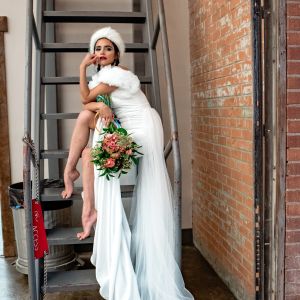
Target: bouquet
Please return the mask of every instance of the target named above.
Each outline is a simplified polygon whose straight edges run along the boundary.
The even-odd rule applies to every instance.
[[[108,181],[111,177],[115,177],[116,174],[119,179],[122,174],[127,174],[133,164],[138,165],[138,158],[143,154],[137,150],[142,147],[138,145],[133,141],[133,139],[129,133],[123,128],[121,126],[118,120],[114,119],[107,128],[103,128],[103,139],[97,142],[97,143],[92,149],[91,153],[92,157],[92,161],[95,165],[97,170],[100,171],[100,176],[105,176]]]

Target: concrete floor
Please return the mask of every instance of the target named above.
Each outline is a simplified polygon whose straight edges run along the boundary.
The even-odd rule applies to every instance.
[[[230,292],[225,285],[202,257],[197,249],[191,246],[183,246],[183,253],[182,270],[185,280],[186,286],[194,296],[196,300],[236,300]],[[2,256],[0,259],[0,300],[25,300],[29,299],[28,294],[27,276],[20,273],[15,270],[14,264],[15,258],[9,258],[7,259]],[[87,292],[60,293],[48,294],[46,295],[45,299],[52,300],[102,300],[97,291],[89,291]]]

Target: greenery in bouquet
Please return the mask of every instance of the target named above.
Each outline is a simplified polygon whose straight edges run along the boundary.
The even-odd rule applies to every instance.
[[[95,165],[97,170],[100,171],[100,176],[105,176],[108,180],[112,177],[118,176],[118,178],[123,174],[127,174],[133,164],[138,165],[138,158],[143,154],[137,150],[142,146],[137,145],[133,140],[131,136],[124,128],[117,126],[117,121],[113,121],[115,122],[111,122],[107,128],[103,128],[103,137],[92,149],[92,161]]]

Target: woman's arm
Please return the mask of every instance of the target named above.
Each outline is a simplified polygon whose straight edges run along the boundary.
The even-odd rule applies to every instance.
[[[113,113],[111,109],[106,105],[102,102],[90,102],[84,105],[84,109],[89,110],[95,112],[97,112],[100,118],[104,119],[106,125],[107,124],[113,120]]]
[[[93,89],[91,90],[89,89],[88,84],[86,78],[86,69],[89,65],[97,63],[97,61],[98,57],[94,54],[87,54],[82,61],[80,65],[80,92],[83,105],[84,104],[86,104],[92,101],[95,101],[97,95],[105,94],[109,94],[114,91],[117,87],[106,85],[108,84],[100,84]]]
[[[90,90],[89,91],[87,84],[86,86],[88,90],[87,92],[86,89],[84,94],[85,95],[81,94],[82,99],[82,103],[85,104],[95,101],[97,96],[100,95],[110,94],[111,93],[117,89],[117,87],[108,85],[103,83],[101,83],[94,88]]]

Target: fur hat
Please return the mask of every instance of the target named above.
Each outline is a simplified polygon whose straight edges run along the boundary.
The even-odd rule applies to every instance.
[[[125,51],[125,45],[122,39],[122,38],[118,32],[110,27],[106,27],[102,28],[93,33],[90,39],[90,43],[89,50],[92,55],[94,52],[95,45],[98,40],[102,38],[105,38],[115,43],[118,48],[120,52],[120,56],[124,56],[123,55]]]

